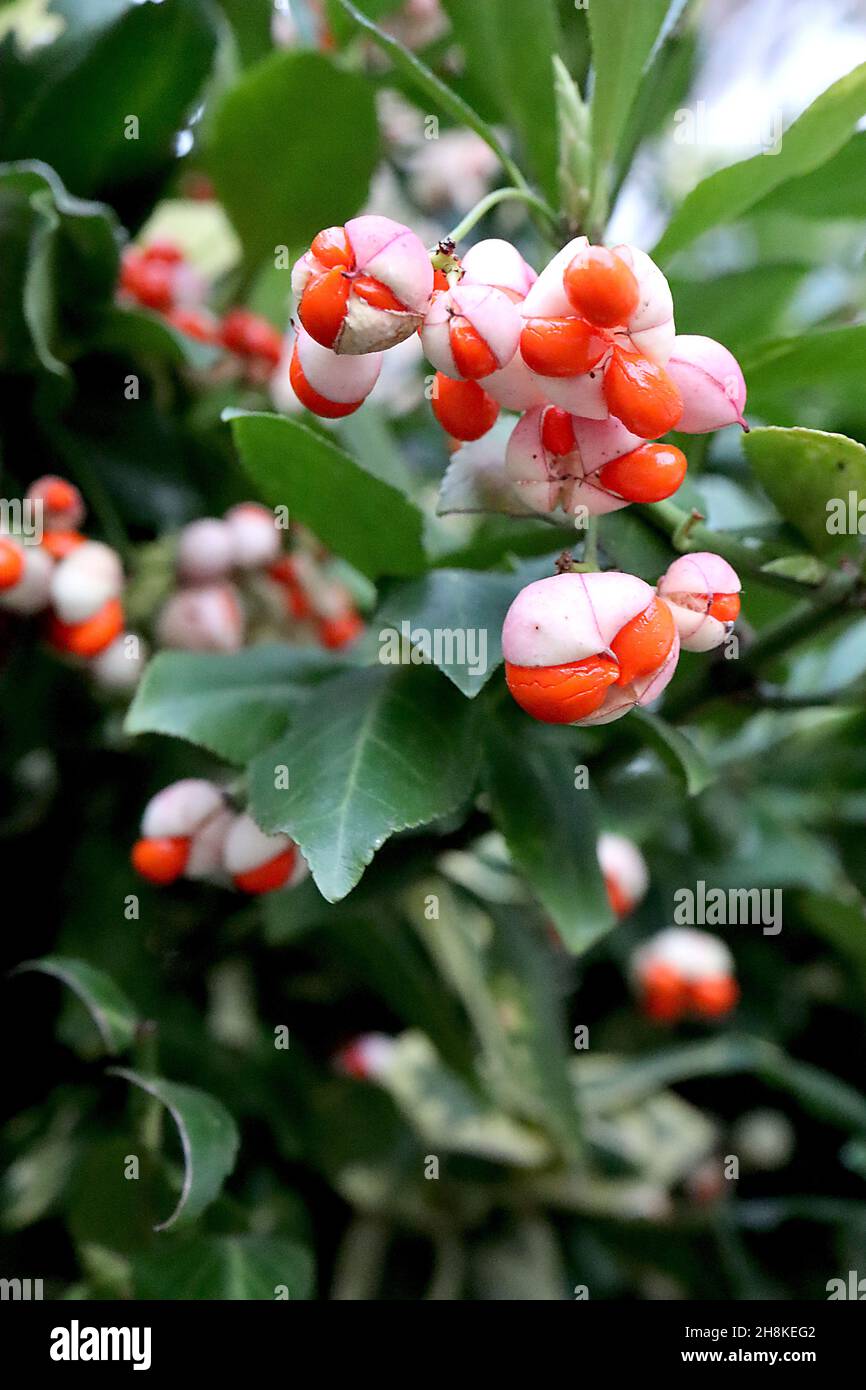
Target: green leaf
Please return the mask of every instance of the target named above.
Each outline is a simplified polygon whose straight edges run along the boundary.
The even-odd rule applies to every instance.
[[[833,946],[849,961],[855,970],[862,986],[866,988],[866,916],[862,901],[844,901],[814,892],[806,892],[797,897],[797,910],[813,929]]]
[[[21,963],[13,973],[36,971],[57,979],[71,989],[84,1005],[97,1029],[105,1051],[114,1054],[124,1052],[133,1042],[139,1020],[134,1008],[124,993],[106,973],[81,960],[57,956],[47,956]]]
[[[394,1051],[380,1080],[425,1144],[440,1146],[443,1151],[474,1155],[520,1168],[536,1168],[548,1161],[552,1153],[545,1138],[498,1110],[443,1064],[428,1038],[419,1032],[409,1031],[395,1040]]]
[[[130,734],[156,733],[183,739],[203,747],[232,764],[244,764],[283,731],[293,708],[308,695],[312,685],[344,667],[344,662],[314,650],[277,645],[256,647],[231,654],[162,652],[149,663],[126,718],[125,729]]]
[[[273,256],[276,246],[306,246],[321,228],[343,223],[363,205],[380,152],[372,86],[360,73],[338,68],[330,58],[318,53],[298,50],[274,53],[252,67],[228,90],[215,114],[206,159],[219,195],[241,239],[248,262],[253,265]]]
[[[239,414],[231,416],[232,431],[241,460],[263,498],[272,506],[288,506],[292,519],[309,527],[326,546],[372,579],[386,574],[405,576],[421,573],[427,566],[422,542],[423,520],[421,512],[396,488],[369,473],[338,446],[298,421],[270,414]]]
[[[460,0],[451,0],[446,6],[465,54],[467,73],[479,90],[484,91],[516,134],[527,162],[545,195],[555,203],[557,196],[557,136],[552,60],[560,45],[558,16],[553,0],[523,0],[516,6],[512,0],[474,0],[468,6]]]
[[[300,846],[322,895],[332,902],[343,898],[356,884],[375,853],[393,832],[423,825],[457,810],[473,794],[478,758],[477,736],[473,708],[436,672],[426,667],[379,667],[345,673],[320,686],[316,699],[298,711],[285,737],[255,759],[250,768],[251,811],[265,830],[287,832]],[[276,789],[275,768],[288,767],[289,789]]]
[[[405,632],[414,650],[424,654],[470,699],[476,696],[502,661],[501,628],[508,608],[526,581],[518,575],[486,574],[471,570],[437,569],[420,579],[396,586],[390,590],[371,622],[380,642],[393,636],[394,641]]]
[[[115,1066],[108,1073],[139,1087],[167,1108],[177,1128],[183,1152],[184,1172],[182,1188],[174,1211],[154,1229],[167,1230],[182,1218],[185,1222],[192,1221],[214,1200],[235,1164],[239,1143],[239,1136],[234,1120],[219,1100],[202,1090]]]
[[[804,396],[817,389],[852,389],[862,378],[862,364],[866,357],[866,325],[857,324],[839,328],[821,329],[799,335],[760,342],[744,354],[742,364],[752,398],[788,393],[796,397],[798,407],[802,408]]]
[[[65,362],[75,343],[111,300],[117,277],[120,230],[110,207],[72,197],[52,169],[34,160],[0,166],[0,298],[4,307],[0,325],[0,368],[18,372],[38,366],[58,375],[66,374]]]
[[[745,450],[759,480],[785,519],[795,526],[819,555],[852,548],[857,544],[860,509],[866,510],[866,446],[845,436],[800,428],[765,427],[753,430],[744,439]],[[853,518],[849,516],[849,505],[853,500]],[[849,533],[852,519],[855,533]]]
[[[834,156],[810,173],[783,183],[752,208],[752,215],[788,213],[817,220],[866,217],[866,131],[858,131]]]
[[[178,1301],[195,1300],[235,1301],[242,1300],[306,1300],[311,1297],[314,1285],[314,1263],[310,1251],[298,1242],[275,1236],[253,1235],[215,1235],[180,1241],[167,1250],[163,1245],[138,1255],[133,1262],[133,1280],[135,1296],[141,1299]]]
[[[587,9],[592,46],[593,82],[590,115],[597,190],[606,190],[616,152],[643,75],[664,26],[672,0],[592,0]]]
[[[174,139],[192,109],[211,70],[217,52],[218,30],[214,9],[203,0],[172,0],[171,4],[141,4],[131,0],[101,0],[84,5],[78,0],[59,0],[53,7],[67,22],[58,38],[22,54],[9,35],[0,48],[0,88],[4,96],[0,133],[0,157],[7,159],[37,158],[53,166],[63,180],[81,196],[103,195],[165,172],[174,160]],[[139,123],[135,137],[129,137],[127,122],[132,113]]]
[[[780,318],[809,268],[802,264],[763,264],[698,280],[671,277],[670,282],[676,308],[677,333],[706,335],[716,338],[736,354],[742,350],[748,355],[754,354],[754,346],[776,331]],[[750,376],[748,382],[750,392],[754,386]]]
[[[833,84],[814,101],[784,133],[780,149],[774,155],[760,154],[720,170],[702,181],[684,200],[652,253],[655,260],[664,261],[710,228],[722,223],[731,223],[788,180],[809,174],[831,158],[850,138],[854,128],[866,110],[866,63],[862,63]]]
[[[555,963],[544,935],[527,923],[525,914],[496,909],[493,920],[467,896],[442,879],[424,878],[403,896],[406,910],[433,959],[462,1002],[484,1053],[484,1074],[493,1095],[505,1109],[541,1126],[573,1154],[580,1146],[578,1119],[566,1063],[567,1023],[557,998]],[[427,910],[432,898],[437,903],[437,915],[432,920]]]
[[[790,1057],[769,1040],[745,1035],[729,1034],[703,1042],[668,1048],[624,1063],[617,1069],[592,1080],[582,1096],[595,1113],[609,1113],[634,1104],[668,1086],[699,1077],[718,1075],[754,1074],[771,1086],[792,1094],[809,1113],[840,1127],[861,1130],[866,1129],[866,1099],[854,1089],[830,1074]]]
[[[489,722],[485,732],[485,777],[494,821],[504,835],[515,862],[526,876],[530,887],[550,915],[566,946],[576,955],[590,947],[615,925],[596,855],[598,832],[591,789],[575,790],[575,745],[525,716],[510,715]]]
[[[678,729],[656,714],[637,707],[631,711],[630,726],[662,759],[680,779],[689,796],[697,796],[714,778],[715,774],[689,738]]]

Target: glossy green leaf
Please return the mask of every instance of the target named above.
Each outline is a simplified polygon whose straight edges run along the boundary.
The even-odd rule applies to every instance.
[[[395,1042],[393,1054],[380,1080],[422,1140],[445,1151],[472,1155],[522,1168],[539,1167],[550,1158],[551,1150],[544,1138],[497,1109],[442,1063],[429,1040],[420,1032],[403,1033]]]
[[[524,0],[516,6],[512,0],[473,0],[469,6],[459,0],[446,0],[446,6],[466,56],[467,73],[509,122],[516,133],[528,171],[534,174],[545,195],[555,202],[557,191],[557,138],[552,61],[561,41],[555,0]]]
[[[853,548],[859,541],[860,508],[864,514],[863,527],[866,532],[866,446],[842,435],[798,428],[789,429],[767,427],[751,431],[744,439],[745,450],[759,480],[783,516],[796,527],[819,555]]]
[[[397,489],[369,473],[337,445],[296,420],[268,414],[236,414],[230,417],[235,442],[242,462],[262,497],[271,505],[288,507],[291,518],[311,528],[324,544],[373,579],[385,574],[404,576],[418,574],[427,567],[422,541],[423,519],[419,510]]]
[[[592,46],[593,82],[590,112],[592,138],[597,180],[604,184],[609,177],[612,164],[642,77],[671,9],[671,0],[592,0],[587,9]]]
[[[126,731],[132,734],[157,733],[199,744],[234,765],[246,762],[283,731],[293,708],[308,695],[314,684],[344,667],[344,662],[313,649],[274,645],[260,646],[232,654],[172,652],[160,652],[147,667],[126,718]]]
[[[757,216],[766,214],[789,213],[817,220],[844,218],[861,218],[866,216],[866,131],[858,131],[834,156],[810,173],[783,183],[753,207],[752,213]]]
[[[128,0],[94,0],[83,6],[79,0],[58,0],[53,8],[67,21],[57,39],[22,54],[8,37],[0,49],[0,87],[4,97],[0,127],[0,159],[40,159],[51,165],[77,195],[103,195],[166,172],[174,157],[173,141],[194,106],[215,61],[219,33],[215,9],[203,0],[174,0],[169,4],[143,4]],[[139,122],[133,135],[128,124],[131,113]]]
[[[546,937],[528,925],[524,915],[498,908],[487,914],[472,899],[442,879],[424,878],[402,897],[408,914],[441,973],[461,1000],[486,1058],[484,1072],[493,1095],[506,1110],[542,1127],[572,1154],[580,1148],[578,1118],[566,1063],[567,1022],[556,998],[555,972]],[[430,915],[429,906],[435,901],[436,915]]]
[[[776,396],[781,393],[791,395],[801,410],[804,398],[813,392],[823,390],[850,390],[862,378],[862,365],[866,357],[866,325],[856,324],[839,328],[819,329],[797,335],[759,342],[744,352],[742,363],[751,397]]]
[[[750,1073],[756,1075],[772,1087],[788,1092],[808,1111],[837,1126],[857,1130],[866,1129],[866,1099],[852,1087],[818,1068],[789,1057],[780,1047],[765,1039],[739,1034],[730,1034],[702,1042],[667,1048],[623,1064],[614,1071],[593,1079],[583,1093],[585,1102],[597,1113],[607,1113],[631,1105],[665,1087],[698,1077]]]
[[[658,715],[636,707],[631,713],[629,719],[631,729],[658,754],[679,778],[689,796],[697,796],[713,779],[714,773],[690,738]]]
[[[134,1007],[108,974],[81,960],[58,956],[47,956],[24,962],[17,967],[15,973],[34,971],[51,976],[66,985],[83,1003],[96,1027],[105,1051],[116,1054],[125,1051],[133,1041],[139,1019]]]
[[[181,1301],[192,1300],[238,1301],[243,1300],[307,1300],[312,1296],[314,1284],[314,1263],[310,1251],[298,1242],[280,1236],[254,1235],[209,1235],[190,1240],[180,1240],[167,1249],[163,1245],[137,1256],[133,1263],[133,1283],[136,1296],[141,1299]]]
[[[67,358],[77,338],[86,333],[110,301],[116,283],[120,232],[113,211],[103,204],[72,197],[52,169],[36,161],[0,165],[0,297],[4,306],[0,324],[0,369],[29,370],[37,365],[59,375],[65,375]]]
[[[213,118],[207,161],[221,199],[241,239],[248,262],[255,265],[275,255],[275,248],[307,245],[321,228],[346,222],[363,205],[380,150],[371,84],[359,73],[337,67],[331,59],[319,53],[297,50],[274,53],[248,69],[225,95]],[[286,269],[286,295],[290,291]]]
[[[200,1089],[123,1068],[111,1068],[109,1074],[120,1078],[141,1089],[165,1106],[176,1125],[183,1153],[184,1172],[182,1185],[175,1210],[155,1228],[161,1231],[174,1226],[181,1218],[186,1222],[192,1221],[214,1200],[234,1167],[239,1145],[239,1136],[235,1121],[220,1101]]]
[[[653,253],[655,260],[664,261],[712,227],[735,220],[787,180],[810,174],[833,156],[849,140],[857,123],[866,111],[866,63],[861,63],[822,93],[783,134],[779,150],[772,154],[760,154],[718,171],[702,181],[685,199],[673,216]]]
[[[762,264],[747,269],[720,274],[699,280],[671,278],[670,282],[675,304],[677,333],[700,334],[716,338],[736,354],[741,351],[754,354],[756,344],[778,331],[782,316],[809,268],[802,264]],[[748,383],[751,390],[753,384],[750,375]]]
[[[576,954],[586,950],[608,932],[614,923],[596,854],[598,831],[591,788],[575,789],[576,745],[559,731],[554,731],[510,710],[507,717],[490,720],[485,731],[485,776],[494,822],[504,835],[516,865],[525,874],[533,892],[550,915],[566,947]]]
[[[526,581],[517,575],[485,574],[470,570],[437,569],[420,579],[392,587],[371,621],[381,651],[384,643],[408,636],[412,649],[425,655],[469,698],[476,696],[502,661],[501,628],[509,606]]]
[[[356,884],[375,853],[393,832],[422,825],[455,811],[472,795],[478,762],[477,731],[473,708],[443,676],[428,667],[379,666],[345,673],[320,686],[315,700],[298,711],[285,737],[258,756],[250,767],[251,810],[265,830],[286,832],[299,844],[322,894],[331,902],[343,898]],[[288,768],[288,790],[281,789],[280,768]]]

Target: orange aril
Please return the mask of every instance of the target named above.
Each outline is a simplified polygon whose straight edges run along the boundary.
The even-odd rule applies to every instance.
[[[622,627],[610,647],[620,665],[616,681],[621,686],[627,686],[640,677],[647,676],[658,670],[670,650],[675,638],[675,625],[670,607],[654,598],[644,610]]]
[[[10,540],[4,537],[0,537],[0,591],[10,589],[18,583],[24,571],[24,555],[20,547]]]
[[[647,966],[641,978],[641,984],[643,995],[643,1008],[648,1017],[659,1022],[674,1022],[685,1010],[689,1001],[688,989],[681,977],[668,965],[659,962]]]
[[[318,232],[311,245],[311,253],[322,265],[329,269],[337,267],[352,268],[355,262],[354,253],[344,227],[334,226]]]
[[[343,269],[333,268],[312,276],[302,294],[299,309],[299,315],[306,331],[322,346],[332,348],[338,337],[345,318],[352,282]]]
[[[735,980],[728,975],[703,979],[691,985],[689,991],[689,1001],[692,1008],[698,1013],[706,1017],[720,1017],[731,1011],[739,999],[739,989]]]
[[[358,275],[351,282],[353,292],[366,303],[372,307],[377,309],[403,313],[408,312],[406,305],[399,300],[387,286],[373,277],[365,275]]]
[[[576,442],[572,415],[567,410],[554,406],[545,409],[542,425],[542,444],[546,451],[558,456],[564,456],[572,452],[576,446]]]
[[[48,631],[49,641],[56,647],[73,655],[88,658],[95,656],[108,647],[123,630],[124,616],[120,600],[116,598],[108,601],[91,617],[77,624],[66,624],[55,617],[50,620]]]
[[[49,531],[44,533],[42,547],[56,560],[62,559],[78,546],[84,543],[86,537],[77,531]]]
[[[591,324],[609,328],[626,323],[639,305],[639,287],[635,276],[623,259],[614,252],[602,246],[590,246],[571,261],[564,274],[564,287],[569,300],[577,312]]]
[[[471,380],[477,380],[498,371],[499,364],[490,347],[468,320],[458,315],[452,318],[449,327],[450,344],[455,363],[462,377]]]
[[[252,894],[261,894],[273,891],[282,887],[291,875],[295,863],[296,853],[294,846],[290,847],[262,865],[256,868],[234,876],[234,883],[239,890]]]
[[[675,384],[663,369],[646,357],[615,347],[605,373],[604,394],[609,411],[633,433],[648,439],[656,438],[676,426],[683,414],[683,402]]]
[[[625,894],[617,880],[610,875],[604,875],[604,883],[611,908],[618,917],[624,917],[629,914],[633,905],[632,900]]]
[[[141,876],[155,884],[166,885],[175,881],[184,871],[189,856],[190,839],[185,837],[162,837],[138,840],[133,847],[131,854],[132,865]]]
[[[741,606],[740,596],[737,592],[730,594],[714,594],[707,613],[721,622],[726,623],[735,621],[739,614]]]
[[[50,511],[61,512],[68,510],[74,507],[77,501],[77,489],[65,479],[55,478],[49,481],[44,488],[42,496],[45,505]]]
[[[435,417],[444,430],[455,439],[465,442],[480,438],[487,433],[497,419],[500,407],[475,380],[454,380],[437,371],[434,381],[431,406]]]
[[[606,489],[630,502],[649,503],[664,500],[677,491],[687,471],[687,460],[683,452],[675,446],[655,443],[646,443],[604,465],[599,471],[599,480]]]
[[[363,632],[364,626],[361,616],[351,609],[342,615],[332,618],[322,620],[318,626],[318,636],[322,645],[328,649],[337,650],[346,646],[356,639]]]
[[[351,414],[359,408],[363,401],[340,403],[330,401],[309,385],[300,363],[297,346],[295,346],[291,360],[289,373],[291,386],[302,405],[313,413],[323,418],[342,418]]]
[[[543,318],[529,319],[521,332],[520,351],[524,361],[531,370],[541,375],[556,377],[566,377],[586,373],[600,361],[609,345],[607,338],[582,318]]]
[[[605,655],[596,655],[576,662],[550,667],[523,667],[505,663],[506,682],[511,695],[523,710],[539,721],[549,723],[570,723],[592,714],[603,704],[607,690],[617,680],[618,664]]]

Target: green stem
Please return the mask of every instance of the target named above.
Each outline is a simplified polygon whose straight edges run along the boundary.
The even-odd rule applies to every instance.
[[[458,1237],[451,1232],[440,1234],[435,1240],[433,1273],[428,1287],[424,1296],[426,1301],[454,1301],[460,1298],[465,1276],[465,1256],[462,1243]]]
[[[356,1216],[347,1228],[338,1252],[331,1294],[331,1301],[367,1301],[376,1297],[379,1289],[391,1234],[387,1222],[372,1216]]]
[[[132,1091],[134,1103],[138,1106],[137,1127],[142,1146],[150,1153],[158,1153],[162,1145],[164,1107],[158,1099],[134,1087]],[[138,1026],[134,1042],[134,1058],[136,1070],[146,1077],[158,1075],[158,1049],[157,1026],[153,1021],[145,1020]]]
[[[390,35],[384,32],[349,0],[338,0],[344,11],[392,61],[395,67],[402,72],[421,90],[457,121],[475,131],[496,155],[514,186],[529,192],[528,182],[494,130],[484,119],[412,52]],[[552,225],[556,225],[556,214],[544,203],[544,217]],[[538,208],[533,205],[533,211],[537,218]],[[542,227],[545,236],[550,227]]]
[[[598,518],[590,515],[586,529],[583,553],[583,566],[588,569],[597,570],[598,566]]]
[[[552,230],[557,230],[558,224],[554,213],[542,199],[525,187],[504,187],[492,191],[483,197],[448,235],[448,240],[459,243],[492,208],[507,200],[518,200],[533,208],[542,216],[549,220]]]
[[[818,586],[767,571],[764,567],[779,558],[778,554],[761,545],[749,546],[729,534],[715,531],[706,525],[700,513],[693,511],[689,514],[670,500],[637,506],[637,513],[656,530],[667,536],[674,548],[684,553],[706,549],[724,557],[737,569],[754,577],[769,586],[800,595],[811,591],[818,592]]]

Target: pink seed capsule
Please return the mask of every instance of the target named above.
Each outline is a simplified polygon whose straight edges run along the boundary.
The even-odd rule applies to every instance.
[[[428,250],[410,228],[379,215],[365,215],[349,220],[344,227],[327,228],[316,236],[309,251],[294,265],[291,285],[299,301],[298,313],[303,326],[316,342],[340,355],[358,355],[386,350],[409,337],[420,327],[433,290],[433,271]]]
[[[537,279],[537,274],[513,245],[504,239],[490,238],[477,243],[462,256],[462,284],[476,284],[493,286],[513,297],[515,302],[522,301]]]
[[[237,590],[230,583],[193,587],[179,591],[169,598],[161,611],[157,625],[157,634],[160,645],[181,650],[200,651],[237,651],[243,644],[245,621]]]
[[[31,616],[45,610],[50,603],[52,575],[55,567],[51,556],[41,547],[21,544],[9,537],[3,537],[4,547],[8,547],[10,554],[16,554],[19,562],[13,567],[18,577],[0,591],[0,609],[24,616]]]
[[[122,694],[134,690],[140,681],[148,655],[147,645],[141,637],[134,633],[127,632],[120,635],[91,661],[90,672],[99,687],[108,692]]]
[[[223,850],[223,865],[236,887],[245,893],[258,894],[274,891],[287,885],[292,881],[300,855],[297,848],[288,836],[281,834],[266,835],[248,813],[236,817],[225,839]]]
[[[638,847],[626,837],[615,833],[605,832],[598,838],[597,853],[611,905],[619,917],[628,916],[645,896],[649,885],[649,875],[646,862]]]
[[[26,499],[39,505],[42,510],[42,524],[45,531],[75,531],[85,519],[86,509],[78,488],[67,480],[56,475],[46,475],[36,480],[27,490]]]
[[[649,586],[635,576],[612,571],[600,573],[565,573],[534,582],[523,589],[511,605],[503,625],[502,640],[507,686],[519,705],[533,717],[549,723],[604,724],[621,717],[637,704],[644,705],[661,693],[673,674],[679,653],[679,641],[673,619]]]
[[[210,816],[225,806],[221,789],[207,779],[189,778],[168,785],[155,795],[147,804],[142,815],[141,832],[146,838],[165,837],[184,837],[192,835]]]
[[[387,1071],[393,1060],[395,1048],[395,1040],[388,1035],[380,1033],[369,1033],[356,1038],[338,1051],[333,1058],[335,1070],[344,1075],[357,1080],[374,1081],[381,1079]]]
[[[90,618],[108,602],[119,597],[122,592],[124,580],[122,564],[117,552],[100,542],[86,541],[76,547],[55,565],[50,581],[50,599],[57,616],[63,624],[78,624]]]
[[[671,608],[680,636],[682,646],[688,651],[703,652],[719,646],[730,634],[739,612],[741,583],[736,571],[722,557],[709,552],[697,552],[679,557],[674,561],[659,581],[657,592]]]
[[[235,505],[225,514],[225,523],[230,533],[237,567],[244,570],[254,570],[266,568],[276,560],[280,550],[280,533],[277,528],[274,512],[257,503],[249,502]]]
[[[422,329],[421,339],[424,352],[435,368],[451,378],[477,380],[490,376],[508,366],[516,352],[521,330],[520,318],[512,301],[501,291],[489,286],[461,283],[451,289],[437,291],[434,295]]]
[[[341,418],[356,411],[373,389],[379,377],[383,359],[382,352],[370,352],[360,356],[341,356],[317,342],[299,325],[289,369],[289,380],[296,397],[307,409],[325,418]]]
[[[705,433],[736,423],[747,428],[743,415],[746,399],[746,386],[740,366],[728,349],[713,339],[699,335],[677,335],[666,370],[679,391],[683,402],[683,414],[676,428],[687,433]]]
[[[183,528],[178,538],[177,561],[177,571],[184,582],[196,584],[207,583],[226,578],[235,565],[235,549],[232,531],[223,520],[208,517],[194,521]]]

